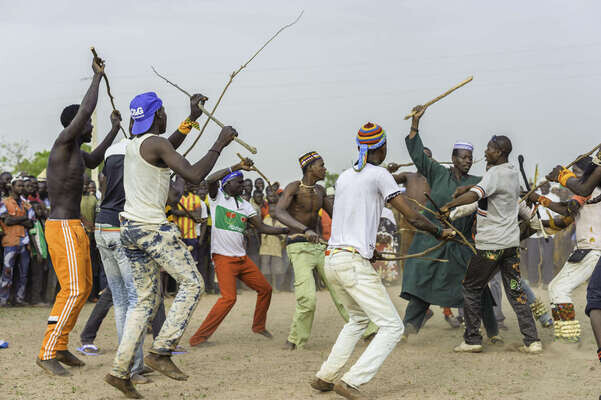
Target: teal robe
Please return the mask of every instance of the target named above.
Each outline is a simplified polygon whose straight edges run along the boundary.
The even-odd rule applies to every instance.
[[[463,303],[462,283],[469,262],[473,253],[468,247],[457,242],[449,241],[446,245],[425,255],[430,258],[447,259],[449,263],[444,263],[415,258],[406,260],[403,273],[403,280],[401,296],[409,301],[412,295],[428,303],[445,307],[460,307]],[[477,184],[482,178],[469,175],[462,177],[458,182],[449,169],[434,160],[428,158],[423,152],[424,148],[420,136],[416,135],[413,139],[406,138],[406,146],[418,172],[426,178],[431,190],[430,196],[436,203],[440,207],[450,202],[457,187]],[[431,235],[417,232],[409,249],[409,254],[421,252],[438,244],[438,240]],[[471,241],[475,215],[454,220],[453,225]],[[430,212],[424,211],[423,215],[435,225],[442,225]],[[428,201],[426,207],[435,210],[434,206]]]

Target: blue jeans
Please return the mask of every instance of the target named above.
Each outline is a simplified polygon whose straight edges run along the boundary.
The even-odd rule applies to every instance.
[[[17,265],[16,264],[17,258],[19,258],[19,262],[18,266],[19,270],[19,279],[16,285],[16,301],[20,303],[25,301],[26,288],[28,277],[30,258],[29,253],[26,246],[11,246],[9,247],[4,247],[4,258],[2,274],[0,280],[0,304],[5,304],[8,302],[13,284],[14,269]]]
[[[119,342],[121,343],[126,319],[137,302],[137,296],[129,261],[121,244],[120,231],[107,224],[97,224],[95,232],[96,243],[104,266],[107,282],[112,294],[115,318]],[[135,352],[134,361],[131,371],[131,375],[141,372],[143,368],[143,336],[142,340]]]

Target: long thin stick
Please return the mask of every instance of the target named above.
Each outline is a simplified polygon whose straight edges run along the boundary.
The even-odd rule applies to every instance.
[[[152,65],[151,68],[155,74],[185,94],[191,99],[192,95],[184,89],[178,85],[168,79],[164,76],[158,73],[158,72]],[[208,119],[213,120],[219,127],[223,128],[225,125],[215,117],[207,110],[204,107],[201,103],[198,103],[198,106],[205,115],[207,115]],[[235,141],[244,147],[253,154],[258,153],[255,147],[251,146],[238,137],[235,137],[234,140]],[[200,130],[199,128],[195,127],[196,129]],[[184,156],[188,154],[187,151]],[[207,120],[205,123],[209,122]]]
[[[456,90],[465,85],[473,80],[473,76],[468,77],[468,78],[444,93],[424,104],[425,109],[426,108],[447,96]],[[412,118],[415,114],[414,110],[412,112],[407,115],[404,119],[406,120]]]
[[[258,51],[253,54],[251,58],[246,61],[239,69],[231,73],[228,81],[222,91],[219,97],[212,110],[210,115],[214,114],[220,103],[224,95],[234,79],[262,50],[272,41],[284,30],[296,24],[300,19],[305,11],[301,11],[297,18],[293,22],[283,26],[266,42],[261,47]],[[198,135],[187,151],[183,153],[185,157],[194,147],[204,132],[208,124],[208,119],[203,125]]]
[[[399,168],[406,167],[414,166],[416,164],[414,163],[403,163],[401,164],[396,164]],[[440,164],[443,165],[453,165],[453,163],[452,161],[440,162],[436,161]],[[472,165],[475,164],[479,163],[484,160],[484,158],[480,158],[472,163]]]
[[[256,172],[267,182],[269,186],[273,186],[272,185],[269,179],[255,166],[254,167],[253,165],[252,170]],[[240,153],[236,153],[238,157],[239,157],[241,161],[244,161],[245,159]]]
[[[443,217],[443,215],[440,211],[440,209],[428,193],[424,193],[424,194],[436,209],[437,210],[437,214],[441,217],[442,222],[458,234],[467,246],[471,249],[474,254],[477,254],[476,250],[467,239],[463,234],[463,233],[456,228],[449,222],[447,218]]]
[[[103,77],[105,81],[106,86],[108,95],[113,109],[113,111],[117,111],[114,101],[114,98],[111,92],[109,82],[106,74],[103,71]],[[91,51],[95,59],[99,59],[99,57],[94,47],[92,45],[91,50]],[[120,123],[119,125],[120,129],[122,132],[125,138],[127,138],[127,135],[124,130]]]
[[[437,244],[436,245],[421,252],[398,256],[393,259],[392,258],[388,259],[385,258],[384,260],[403,260],[413,258],[417,258],[422,257],[434,251],[439,249],[444,246],[447,242],[442,241]],[[380,252],[380,254],[388,254],[386,253]]]
[[[565,167],[567,169],[571,168],[574,165],[581,160],[593,154],[593,153],[601,148],[601,144],[597,145],[593,149],[577,158]],[[520,201],[525,201],[528,197],[531,194],[549,182],[545,180],[534,187],[523,196]]]

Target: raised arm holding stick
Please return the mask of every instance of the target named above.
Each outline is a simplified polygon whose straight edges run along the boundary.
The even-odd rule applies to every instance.
[[[113,111],[117,111],[114,101],[114,98],[111,92],[109,82],[105,72],[103,72],[102,77],[104,78],[107,90],[107,93],[109,97]],[[97,53],[94,47],[91,47],[91,51],[93,55],[95,60],[101,60],[97,54]],[[122,127],[119,123],[119,127],[123,134],[126,139],[127,135]]]

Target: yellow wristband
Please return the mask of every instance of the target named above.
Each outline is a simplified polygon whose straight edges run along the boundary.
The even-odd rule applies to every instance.
[[[186,135],[190,132],[192,128],[200,129],[199,127],[199,123],[195,121],[193,121],[188,118],[186,118],[180,125],[178,128],[178,131],[183,134]]]
[[[576,176],[572,171],[565,168],[560,172],[560,173],[558,177],[558,181],[562,186],[567,187],[567,181],[569,178],[576,177]]]

